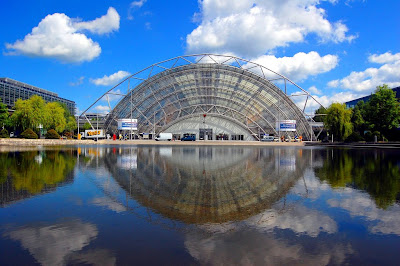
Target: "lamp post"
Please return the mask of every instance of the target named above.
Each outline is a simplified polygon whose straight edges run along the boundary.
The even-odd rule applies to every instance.
[[[207,132],[205,126],[205,122],[206,114],[203,114],[203,123],[204,135],[204,139],[203,139],[205,142],[207,136],[208,139],[207,135]]]

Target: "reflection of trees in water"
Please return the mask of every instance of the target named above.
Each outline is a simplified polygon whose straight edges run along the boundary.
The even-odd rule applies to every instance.
[[[2,153],[0,155],[1,164],[0,167],[1,205],[15,200],[21,199],[53,189],[59,185],[72,178],[72,172],[76,163],[76,159],[72,150],[50,150],[46,151],[32,151],[24,152]]]
[[[386,208],[393,204],[400,193],[400,169],[399,164],[400,152],[393,150],[384,150],[380,149],[372,150],[332,149],[320,153],[325,157],[323,166],[315,169],[315,173],[322,181],[326,181],[333,187],[351,187],[366,191],[374,200],[378,207],[382,208]]]
[[[228,148],[197,147],[189,152],[186,148],[173,147],[170,153],[149,147],[137,148],[137,169],[127,170],[117,167],[118,154],[110,153],[104,157],[106,166],[116,180],[136,201],[169,218],[189,223],[221,222],[233,220],[241,220],[256,214],[268,208],[275,202],[284,196],[303,173],[309,162],[308,151],[293,149],[270,148],[266,149],[250,148]]]

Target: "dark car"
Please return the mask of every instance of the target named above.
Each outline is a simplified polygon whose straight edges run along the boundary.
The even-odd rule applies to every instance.
[[[181,141],[195,141],[196,139],[194,135],[188,135],[183,137],[182,136]]]

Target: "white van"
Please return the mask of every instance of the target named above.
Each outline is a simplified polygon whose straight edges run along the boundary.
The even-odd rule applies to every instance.
[[[171,141],[173,138],[172,133],[160,133],[160,134],[156,136],[155,140],[158,141],[163,141],[163,140],[167,141]]]
[[[264,137],[260,140],[262,141],[273,142],[274,140],[274,136],[262,136]]]

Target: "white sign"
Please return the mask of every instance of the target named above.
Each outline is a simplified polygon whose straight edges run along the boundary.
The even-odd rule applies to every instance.
[[[118,119],[118,130],[137,130],[137,119]]]
[[[296,131],[296,120],[281,120],[276,122],[276,130],[279,131]]]

